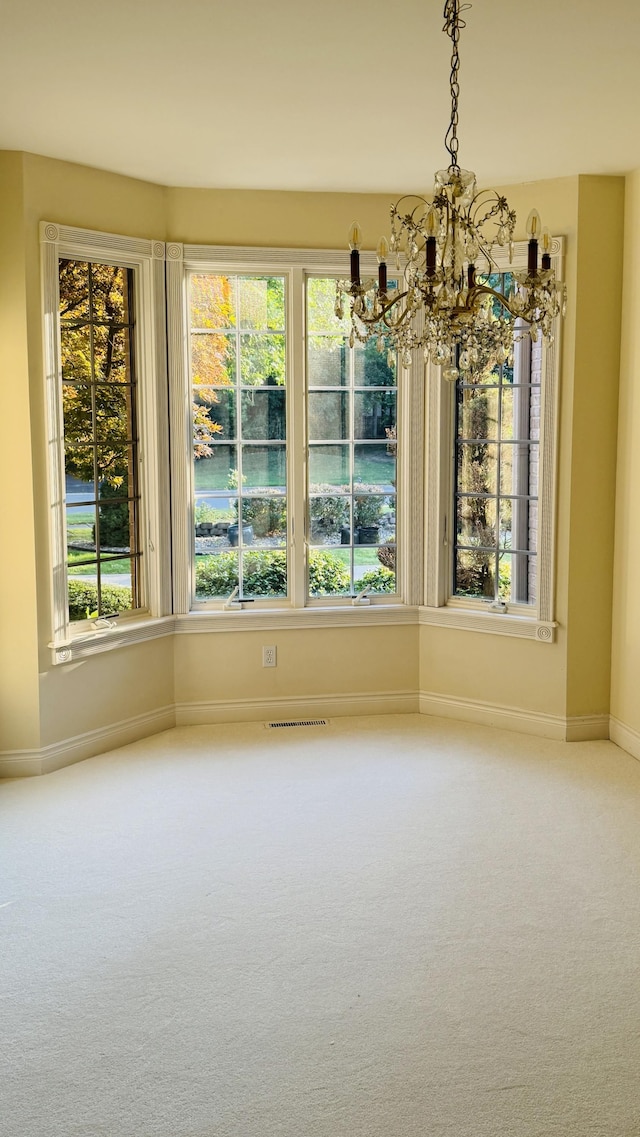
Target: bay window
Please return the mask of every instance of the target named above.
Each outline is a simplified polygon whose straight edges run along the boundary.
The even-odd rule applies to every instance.
[[[178,632],[219,628],[421,622],[552,641],[554,634],[553,597],[554,498],[558,357],[556,344],[547,355],[517,326],[513,361],[473,377],[463,371],[453,385],[415,353],[411,370],[400,368],[391,340],[351,344],[349,320],[335,314],[335,282],[346,270],[344,253],[169,245],[42,224],[49,463],[53,649],[56,662],[162,633],[169,616]],[[517,246],[515,263],[492,266],[491,286],[508,289],[527,248]],[[363,269],[376,271],[374,254],[362,254]],[[560,276],[561,241],[551,249]]]

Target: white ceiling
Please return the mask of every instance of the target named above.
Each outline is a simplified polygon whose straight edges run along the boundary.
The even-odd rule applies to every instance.
[[[370,192],[428,189],[435,169],[448,165],[443,140],[449,113],[448,85],[450,44],[442,31],[442,0],[129,0],[3,0],[0,51],[0,149],[19,149],[91,165],[168,185]],[[460,163],[476,171],[481,182],[507,183],[580,173],[621,173],[640,166],[640,0],[474,0],[461,41]]]

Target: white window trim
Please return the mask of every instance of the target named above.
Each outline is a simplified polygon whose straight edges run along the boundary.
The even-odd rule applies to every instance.
[[[536,606],[508,605],[505,612],[490,611],[489,602],[450,596],[451,556],[450,534],[454,525],[452,467],[454,385],[442,379],[440,368],[428,367],[426,422],[426,454],[425,579],[424,600],[419,613],[419,623],[529,638],[545,643],[553,643],[557,625],[554,608],[558,406],[561,320],[556,320],[554,344],[542,351],[541,417],[538,510],[537,597]],[[527,265],[527,242],[515,244],[513,262],[509,262],[507,248],[494,250],[497,271],[522,270]],[[551,264],[559,280],[563,280],[564,238],[552,239]]]
[[[398,385],[398,422],[402,441],[398,466],[399,500],[397,527],[399,559],[398,594],[392,598],[382,595],[371,598],[370,604],[355,607],[351,598],[306,600],[301,557],[294,561],[289,599],[251,605],[251,611],[227,612],[223,606],[204,603],[191,608],[193,551],[191,428],[191,397],[188,350],[187,278],[189,272],[278,273],[288,277],[288,338],[287,367],[289,492],[294,494],[292,517],[304,517],[302,479],[292,477],[293,468],[301,469],[305,447],[303,399],[294,399],[293,375],[304,375],[305,336],[292,337],[294,323],[302,329],[304,321],[302,285],[306,274],[348,276],[348,257],[346,251],[336,251],[167,244],[168,354],[171,434],[174,610],[177,631],[237,628],[351,626],[368,624],[415,622],[422,591],[423,521],[423,425],[424,384],[416,379],[424,370],[416,352],[413,373],[402,371]],[[362,270],[374,274],[378,268],[374,252],[361,255]],[[299,529],[289,535],[289,542],[302,543],[305,534]]]
[[[169,556],[170,542],[169,514],[165,504],[169,499],[165,325],[165,243],[42,222],[40,225],[49,496],[49,541],[51,566],[52,662],[65,663],[102,650],[166,634],[166,616],[171,612],[171,590]],[[122,266],[135,270],[135,350],[140,441],[140,535],[142,600],[145,608],[109,621],[71,623],[68,616],[64,436],[59,318],[59,258],[77,259]]]

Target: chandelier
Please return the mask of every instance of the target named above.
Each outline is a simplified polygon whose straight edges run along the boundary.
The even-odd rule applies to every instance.
[[[512,361],[514,340],[528,334],[535,343],[540,335],[548,346],[553,340],[553,321],[566,307],[566,286],[557,280],[551,266],[551,238],[547,229],[542,230],[538,210],[531,211],[527,222],[528,248],[527,271],[513,273],[510,294],[503,294],[489,286],[488,276],[498,268],[494,256],[495,245],[509,248],[509,264],[513,259],[513,236],[517,217],[505,198],[492,190],[477,190],[475,174],[458,166],[459,37],[464,24],[460,13],[471,5],[461,5],[459,0],[445,0],[443,29],[452,42],[450,83],[451,117],[444,143],[450,159],[447,169],[436,172],[433,198],[405,195],[391,207],[391,240],[382,237],[378,245],[378,279],[360,280],[360,227],[355,221],[350,231],[351,267],[350,279],[337,281],[336,316],[343,319],[346,298],[351,316],[350,345],[375,338],[379,352],[398,352],[403,367],[411,366],[413,350],[422,349],[425,361],[441,366],[444,378],[452,381]],[[403,278],[398,287],[388,288],[387,260],[392,253],[399,273],[403,256]]]

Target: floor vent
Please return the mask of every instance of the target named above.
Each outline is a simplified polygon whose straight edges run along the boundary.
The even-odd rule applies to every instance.
[[[326,726],[329,720],[320,719],[315,720],[284,721],[276,722],[270,722],[266,723],[267,729],[293,728],[317,726]]]

